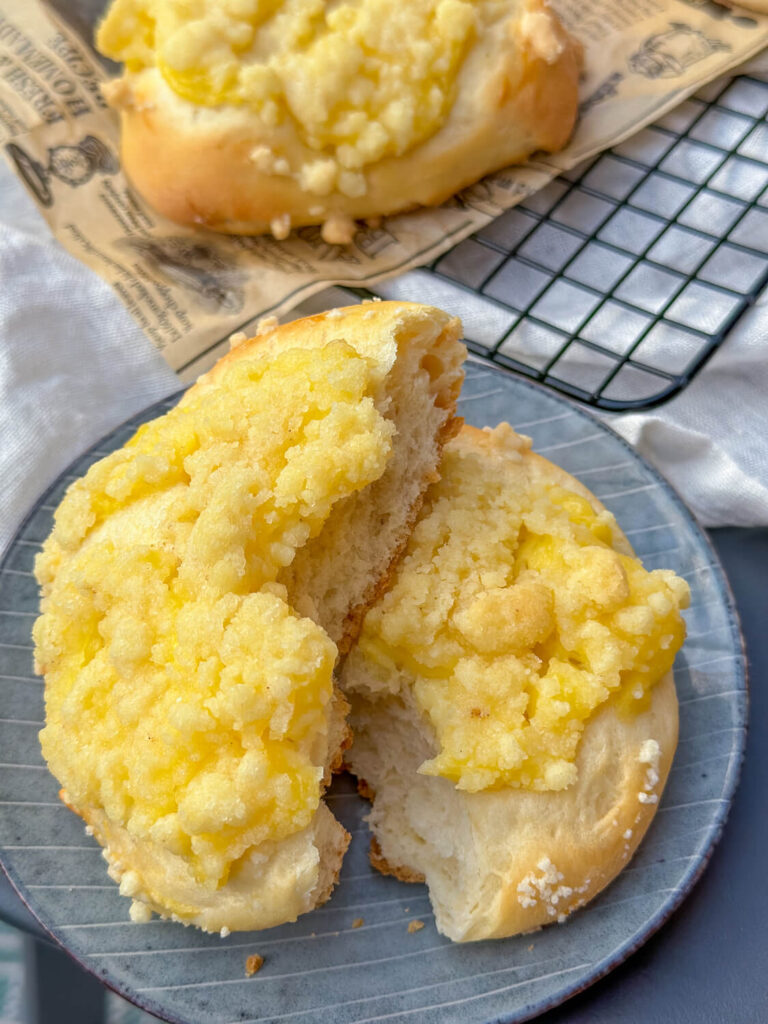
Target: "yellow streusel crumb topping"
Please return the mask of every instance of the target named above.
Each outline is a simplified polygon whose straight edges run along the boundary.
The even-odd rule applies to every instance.
[[[624,552],[612,514],[596,511],[585,497],[550,481],[523,457],[527,443],[502,424],[495,436],[514,442],[503,451],[483,449],[460,437],[445,449],[441,481],[430,490],[425,512],[415,530],[393,587],[367,616],[359,646],[370,676],[367,685],[401,692],[406,687],[433,727],[440,750],[419,768],[422,773],[443,776],[470,792],[505,786],[558,791],[575,781],[577,748],[586,722],[611,698],[627,712],[647,708],[650,688],[669,670],[686,632],[680,609],[688,605],[688,585],[669,570],[646,571],[638,559]]]
[[[156,66],[175,94],[203,108],[227,105],[250,109],[268,128],[290,122],[305,145],[318,152],[318,158],[291,169],[280,152],[258,151],[252,157],[267,172],[297,175],[304,190],[324,196],[337,189],[350,197],[366,191],[362,169],[383,157],[400,155],[434,134],[445,120],[454,101],[457,77],[480,20],[508,16],[508,7],[499,0],[410,0],[406,4],[385,0],[255,0],[114,0],[98,31],[97,44],[102,53],[125,64],[129,72]]]
[[[294,611],[278,578],[299,547],[319,532],[335,503],[380,477],[390,456],[393,427],[374,407],[372,366],[341,340],[318,351],[293,350],[234,360],[210,389],[189,394],[187,402],[142,427],[124,447],[100,461],[69,488],[55,516],[55,526],[35,564],[43,591],[42,612],[34,627],[36,662],[46,678],[46,724],[40,735],[43,753],[75,809],[102,808],[112,822],[189,860],[198,881],[213,889],[226,882],[230,868],[249,848],[290,835],[308,826],[318,806],[327,748],[327,725],[336,647],[324,630]]]

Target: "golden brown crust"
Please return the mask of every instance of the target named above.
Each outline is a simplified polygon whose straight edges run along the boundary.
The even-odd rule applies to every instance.
[[[350,705],[337,685],[334,685],[329,730],[329,747],[331,751],[324,773],[322,784],[325,789],[329,786],[333,775],[341,771],[344,764],[344,753],[351,747],[353,740],[352,731],[347,721]]]
[[[203,390],[215,385],[231,363],[257,355],[263,351],[294,348],[318,349],[339,338],[346,340],[360,353],[375,360],[379,364],[382,377],[394,361],[396,348],[391,334],[403,321],[405,316],[428,320],[437,325],[453,340],[461,337],[461,325],[458,319],[438,309],[415,302],[397,301],[374,301],[325,311],[282,324],[266,325],[253,337],[242,341],[225,355],[186,392],[182,402],[186,403]],[[459,375],[439,398],[442,408],[450,409],[455,406],[463,378]],[[454,433],[461,427],[460,421]]]
[[[358,777],[356,781],[357,794],[370,802],[373,802],[375,798],[375,791],[365,778]],[[352,771],[351,766],[347,763],[345,763],[345,770]]]
[[[328,873],[326,884],[318,889],[315,894],[315,901],[312,909],[327,902],[339,881],[340,873],[344,856],[351,840],[351,834],[341,826],[342,835],[339,846],[337,851],[338,855],[334,860],[335,866],[332,871]],[[328,851],[321,851],[321,857],[327,854]]]
[[[382,853],[378,840],[373,836],[370,842],[369,859],[372,867],[384,875],[394,877],[401,881],[408,883],[424,883],[426,878],[423,874],[402,865],[393,865],[389,863]]]
[[[121,111],[122,163],[133,184],[157,211],[178,222],[230,233],[260,234],[269,231],[271,222],[288,220],[294,226],[369,218],[439,203],[487,174],[522,161],[537,150],[556,151],[564,146],[572,131],[577,112],[581,51],[540,0],[519,0],[511,6],[509,19],[494,24],[471,48],[458,79],[457,98],[446,121],[432,137],[400,156],[386,158],[366,167],[367,193],[354,199],[337,191],[324,198],[301,189],[295,177],[264,173],[250,157],[255,146],[278,152],[296,169],[319,155],[301,142],[291,121],[268,129],[255,116],[235,107],[200,108],[176,96],[155,69],[126,75],[104,89],[108,100]],[[528,28],[530,13],[547,20],[546,45]]]

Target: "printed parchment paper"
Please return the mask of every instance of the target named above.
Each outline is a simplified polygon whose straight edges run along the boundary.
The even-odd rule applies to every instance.
[[[581,117],[571,145],[555,156],[538,156],[525,166],[503,170],[470,187],[441,207],[388,218],[379,228],[360,228],[352,244],[344,247],[324,243],[317,228],[302,228],[280,243],[269,237],[232,237],[180,227],[154,213],[133,190],[120,169],[118,118],[103,102],[98,85],[109,75],[90,45],[93,25],[102,5],[96,0],[56,0],[55,7],[38,0],[0,0],[0,146],[34,197],[57,240],[110,283],[125,306],[175,370],[188,380],[212,364],[228,344],[228,336],[261,315],[281,314],[332,282],[366,286],[433,259],[565,170],[625,138],[678,103],[704,83],[753,56],[768,45],[768,18],[703,0],[552,0],[566,25],[585,45],[585,72],[581,86]]]

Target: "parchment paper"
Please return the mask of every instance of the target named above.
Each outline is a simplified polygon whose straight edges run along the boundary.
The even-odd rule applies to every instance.
[[[752,57],[768,44],[768,18],[701,0],[553,0],[567,27],[584,43],[585,59],[580,120],[571,144],[561,154],[533,158],[527,165],[498,172],[459,194],[441,207],[389,218],[378,228],[360,228],[351,246],[325,244],[316,228],[301,229],[281,243],[269,237],[229,237],[181,227],[155,214],[133,190],[120,169],[118,117],[104,104],[98,86],[108,75],[90,44],[92,25],[79,6],[65,22],[70,6],[59,0],[58,13],[40,0],[0,0],[0,144],[61,244],[109,282],[115,292],[173,369],[189,380],[214,362],[228,344],[228,337],[262,315],[283,313],[330,283],[371,286],[385,278],[430,261],[565,170],[615,144],[664,113],[708,81]]]

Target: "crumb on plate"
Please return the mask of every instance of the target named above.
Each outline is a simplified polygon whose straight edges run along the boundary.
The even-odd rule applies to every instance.
[[[253,954],[246,959],[245,964],[245,973],[248,978],[256,974],[261,968],[264,962],[264,958],[258,954]]]

